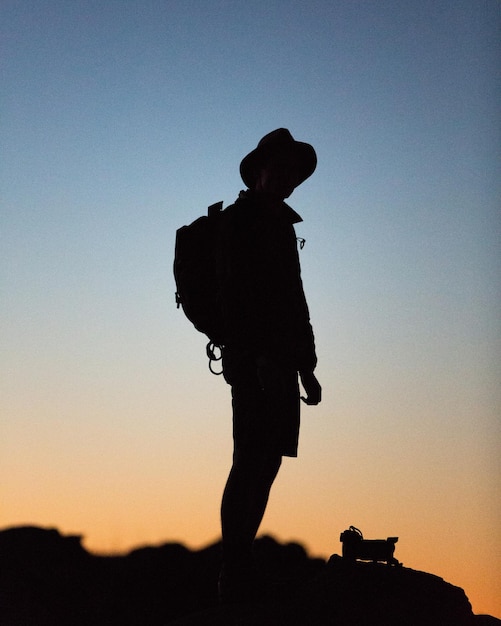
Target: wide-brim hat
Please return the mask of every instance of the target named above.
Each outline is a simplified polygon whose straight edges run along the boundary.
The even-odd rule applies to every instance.
[[[286,157],[292,165],[297,181],[294,186],[298,186],[314,173],[317,162],[315,150],[310,144],[297,141],[293,138],[289,130],[284,128],[279,128],[265,135],[259,142],[256,148],[245,157],[240,164],[240,173],[243,181],[250,189],[254,188],[257,178],[262,167],[270,158],[278,156]]]

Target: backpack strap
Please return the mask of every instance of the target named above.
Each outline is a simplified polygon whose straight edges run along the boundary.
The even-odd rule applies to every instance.
[[[211,217],[214,215],[216,215],[222,211],[223,205],[223,201],[219,201],[219,202],[213,204],[208,207],[208,216]]]
[[[216,371],[213,366],[213,363],[222,360],[222,346],[211,341],[206,345],[206,353],[209,359],[209,369],[213,374],[217,375],[221,375],[223,372],[222,367],[220,371]],[[223,208],[223,201],[220,201],[213,204],[208,207],[208,217],[210,218],[217,215],[222,212]]]

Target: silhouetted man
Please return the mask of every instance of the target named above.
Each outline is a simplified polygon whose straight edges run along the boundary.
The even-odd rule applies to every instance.
[[[226,337],[223,352],[223,370],[225,378],[232,388],[234,450],[232,467],[223,496],[221,510],[223,546],[223,565],[218,586],[222,601],[239,601],[252,597],[260,582],[252,560],[252,546],[265,511],[270,489],[280,467],[282,456],[297,456],[300,404],[298,374],[306,395],[302,399],[313,406],[321,401],[321,388],[314,374],[316,359],[314,339],[302,285],[294,224],[301,221],[300,216],[284,202],[298,185],[312,174],[316,166],[316,153],[311,145],[296,141],[287,129],[277,129],[262,138],[257,147],[242,160],[239,171],[248,190],[241,192],[236,202],[224,211],[221,228],[220,259],[221,300]]]

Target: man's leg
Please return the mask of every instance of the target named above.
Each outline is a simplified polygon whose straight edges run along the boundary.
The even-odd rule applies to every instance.
[[[280,468],[283,455],[296,452],[288,445],[291,431],[293,443],[297,438],[298,414],[296,419],[296,395],[299,404],[299,394],[297,386],[297,374],[293,372],[290,385],[285,384],[280,369],[270,368],[270,375],[265,377],[259,375],[259,368],[253,356],[241,355],[225,351],[223,364],[226,380],[232,387],[234,453],[232,467],[224,492],[221,507],[221,517],[223,544],[223,568],[220,583],[220,593],[223,600],[226,594],[222,593],[226,583],[236,591],[235,596],[239,596],[238,581],[242,590],[253,587],[259,595],[260,580],[254,569],[252,554],[252,546],[265,512],[271,487]],[[288,408],[292,397],[292,411]]]
[[[221,508],[221,515],[223,546],[223,556],[224,566],[230,570],[240,571],[252,568],[252,546],[265,511],[271,487],[278,472],[281,464],[281,455],[276,453],[243,451],[237,450],[234,454],[233,465],[224,491]]]

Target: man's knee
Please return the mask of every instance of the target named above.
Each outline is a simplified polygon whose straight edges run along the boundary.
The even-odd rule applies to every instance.
[[[233,466],[239,471],[243,472],[257,478],[261,479],[274,478],[279,470],[282,462],[282,454],[273,450],[236,449],[234,455]]]

